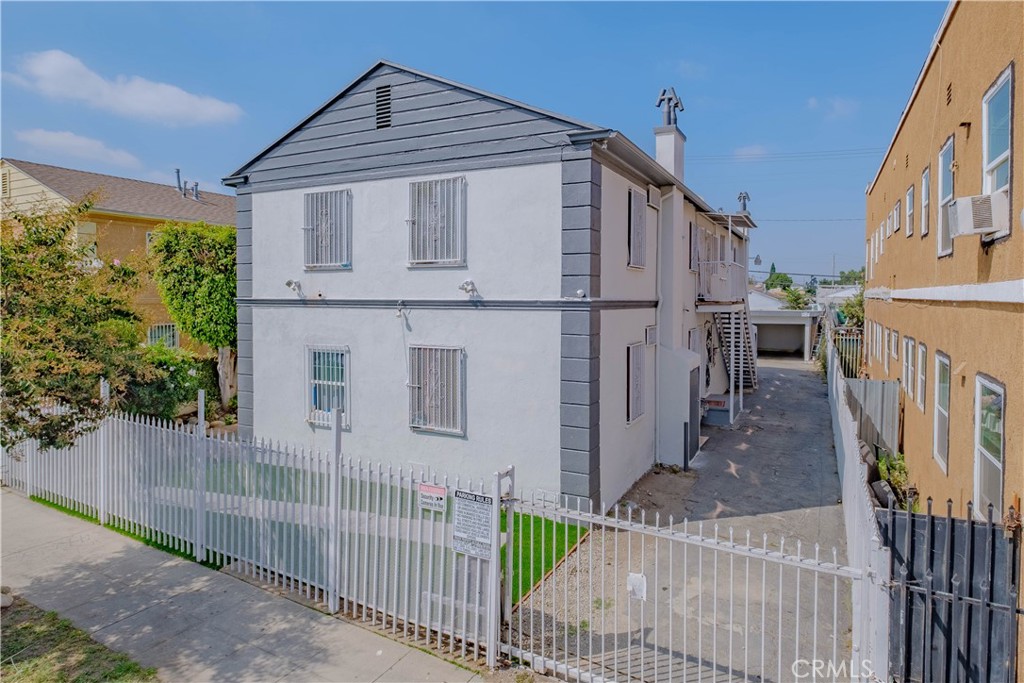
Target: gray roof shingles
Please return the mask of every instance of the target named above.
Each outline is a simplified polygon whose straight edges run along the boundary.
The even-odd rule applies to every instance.
[[[235,197],[200,189],[198,201],[192,198],[191,190],[186,198],[173,186],[25,161],[6,158],[4,160],[70,201],[77,201],[93,191],[99,194],[93,209],[134,215],[188,221],[203,221],[214,224],[235,225]]]

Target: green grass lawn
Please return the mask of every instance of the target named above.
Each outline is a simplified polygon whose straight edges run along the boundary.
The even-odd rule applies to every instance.
[[[71,683],[157,681],[156,669],[144,668],[124,654],[113,651],[93,639],[54,612],[46,612],[16,596],[13,605],[3,611],[0,639],[0,677],[7,683],[46,683],[57,681]]]
[[[511,543],[512,549],[512,572],[511,583],[512,599],[513,605],[545,576],[565,555],[567,550],[571,550],[586,530],[580,526],[563,524],[542,517],[516,513]],[[501,520],[501,531],[505,532],[507,528],[506,512],[502,511]],[[509,548],[502,546],[502,568],[506,566],[506,553]]]

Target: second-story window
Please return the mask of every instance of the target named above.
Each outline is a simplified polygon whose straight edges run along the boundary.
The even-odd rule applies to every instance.
[[[330,191],[304,194],[304,264],[307,269],[326,268],[351,268],[351,239],[352,207],[351,192],[347,190]]]
[[[627,228],[628,250],[628,266],[632,268],[644,268],[646,264],[646,193],[631,188],[628,192],[628,224]]]
[[[900,232],[901,228],[902,206],[901,201],[897,201],[893,211],[893,217],[894,225],[893,230],[894,234]]]
[[[415,266],[466,266],[466,224],[467,204],[466,179],[461,177],[410,183],[409,236],[409,264]]]
[[[1010,98],[1011,70],[1007,69],[983,98],[983,119],[985,128],[983,137],[984,151],[984,193],[991,193],[1009,186],[1010,158],[1011,103]]]
[[[928,234],[929,230],[930,189],[930,168],[926,168],[922,173],[921,188],[921,233],[922,237]]]
[[[947,211],[953,200],[954,196],[953,186],[954,180],[953,162],[954,158],[954,140],[952,135],[941,148],[938,158],[938,193],[939,199],[937,252],[939,256],[951,254],[953,250],[952,237],[949,230]]]
[[[908,188],[905,199],[906,201],[906,233],[907,237],[911,237],[913,235],[914,227],[915,206],[914,208],[915,191],[913,185]]]

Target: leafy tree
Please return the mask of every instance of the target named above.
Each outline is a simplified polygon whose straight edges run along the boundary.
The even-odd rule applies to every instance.
[[[172,318],[184,332],[198,341],[218,350],[218,368],[221,405],[226,409],[236,390],[237,321],[236,316],[236,232],[233,226],[212,225],[201,222],[189,223],[171,222],[162,225],[152,248],[154,261],[154,279]]]
[[[816,277],[811,277],[803,287],[804,291],[813,296],[817,293],[818,281]]]
[[[802,289],[796,288],[785,289],[786,302],[783,308],[791,310],[804,310],[808,308],[811,302],[811,297]]]
[[[217,377],[211,368],[209,378],[203,359],[199,359],[184,349],[168,347],[160,343],[145,347],[144,354],[153,371],[150,376],[133,378],[127,386],[124,401],[124,408],[127,412],[156,416],[167,420],[175,418],[181,405],[196,400],[198,389],[217,392]]]
[[[861,267],[859,270],[840,271],[839,284],[844,285],[851,285],[863,283],[865,274],[865,268]]]
[[[787,274],[773,271],[765,281],[765,286],[766,290],[777,289],[781,289],[788,290],[793,284],[792,278]]]
[[[148,371],[140,346],[139,318],[132,308],[132,297],[138,286],[137,270],[116,260],[105,265],[93,260],[90,247],[79,247],[76,240],[77,220],[91,208],[91,199],[68,207],[40,206],[24,211],[5,205],[0,234],[0,268],[4,274],[0,291],[0,316],[4,320],[0,341],[0,443],[8,447],[28,438],[37,439],[43,448],[70,446],[116,407],[130,377],[145,377]],[[108,405],[99,399],[100,378],[109,380],[112,400]],[[59,412],[52,409],[54,401],[63,407]]]
[[[862,327],[864,322],[864,290],[863,284],[857,294],[846,301],[838,308],[845,318],[846,325],[854,327]]]

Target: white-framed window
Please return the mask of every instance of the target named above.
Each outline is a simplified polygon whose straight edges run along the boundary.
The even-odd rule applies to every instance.
[[[179,345],[179,334],[178,329],[175,323],[160,323],[149,326],[147,333],[147,345],[153,345],[162,344],[167,347],[176,349]]]
[[[904,337],[904,363],[907,369],[906,371],[905,386],[909,398],[913,399],[915,394],[916,376],[916,341],[912,338]]]
[[[306,269],[346,269],[351,267],[352,194],[350,190],[336,190],[332,191],[304,193],[304,221],[303,226],[304,264]]]
[[[976,515],[983,519],[987,518],[988,505],[993,505],[993,518],[1000,521],[1002,513],[1005,390],[1002,385],[988,378],[978,375],[976,379],[975,398],[975,489],[974,498]]]
[[[879,256],[884,255],[885,231],[885,223],[884,221],[879,231],[878,248],[879,252]]]
[[[938,195],[939,199],[937,253],[941,257],[952,253],[953,249],[952,237],[949,231],[947,212],[954,198],[954,171],[953,167],[954,155],[954,139],[952,135],[941,148],[938,158]]]
[[[893,212],[893,217],[894,223],[893,230],[894,234],[899,233],[901,229],[902,211],[902,203],[899,199],[895,205]]]
[[[409,346],[409,410],[410,427],[415,430],[464,436],[466,432],[466,409],[465,350],[461,347],[431,346]]]
[[[627,226],[628,256],[628,267],[642,269],[646,266],[646,218],[647,206],[646,193],[635,189],[629,188],[627,200],[628,208]],[[718,242],[719,261],[722,261],[723,248],[720,238]]]
[[[94,260],[98,258],[97,235],[97,227],[95,222],[84,221],[77,223],[76,232],[77,245],[86,251],[86,256]],[[147,254],[148,252],[148,243],[147,245]]]
[[[644,413],[644,376],[646,347],[641,341],[627,346],[626,385],[626,412],[627,424],[632,424],[642,417]]]
[[[890,352],[894,360],[899,358],[899,354],[898,346],[900,338],[898,331],[892,329],[891,334],[891,341]]]
[[[888,238],[892,236],[893,230],[893,213],[891,210],[886,217],[885,230],[885,237]]]
[[[426,181],[412,182],[409,187],[409,263],[413,266],[466,266],[467,185],[465,176]]]
[[[984,193],[991,193],[1009,186],[1010,166],[1010,146],[1012,118],[1011,85],[1012,67],[1006,69],[999,77],[996,82],[986,93],[983,99],[983,150]]]
[[[891,335],[889,329],[885,327],[884,334],[884,346],[882,350],[882,358],[884,365],[884,371],[887,377],[889,372],[890,357],[889,348]]]
[[[930,189],[930,168],[925,168],[922,174],[921,185],[921,228],[920,232],[922,237],[928,234],[929,230]]]
[[[147,255],[152,255],[153,244],[154,244],[156,239],[159,235],[161,231],[147,231],[145,234],[145,247]]]
[[[903,352],[901,371],[901,383],[904,393],[909,394],[908,381],[908,365],[907,360],[908,354],[906,353],[907,349],[907,344],[910,338],[904,337],[903,340]]]
[[[306,398],[307,420],[310,424],[320,426],[332,426],[334,411],[340,411],[342,427],[349,427],[349,349],[344,347],[313,345],[306,347],[307,396]]]
[[[1011,99],[1012,65],[1000,75],[996,82],[986,93],[983,99],[983,193],[992,193],[1009,188],[1011,158],[1010,147],[1012,120],[1012,103]],[[988,241],[1008,234],[1007,230],[984,237]]]
[[[912,236],[914,231],[915,201],[915,189],[912,184],[907,190],[905,199],[906,215],[906,235],[908,238]]]
[[[935,389],[933,439],[933,456],[944,472],[948,473],[949,427],[950,381],[950,358],[938,351],[935,354]]]
[[[916,397],[918,406],[923,410],[926,408],[926,388],[927,366],[927,346],[923,343],[919,342],[917,348],[917,378]]]

